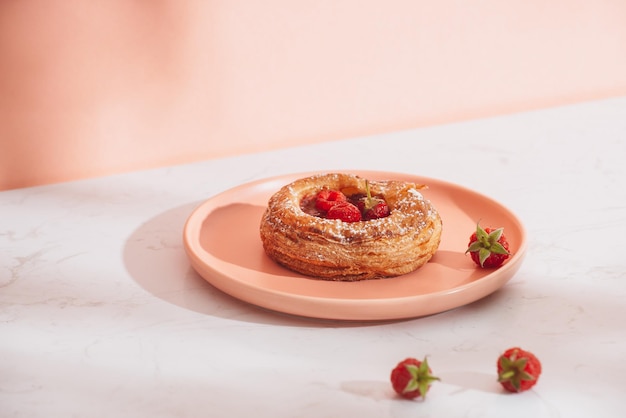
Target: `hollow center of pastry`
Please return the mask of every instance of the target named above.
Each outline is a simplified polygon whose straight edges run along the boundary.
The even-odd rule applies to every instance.
[[[389,206],[382,195],[371,195],[369,190],[364,191],[353,188],[347,188],[339,190],[324,188],[318,192],[304,197],[300,203],[301,210],[309,215],[327,219],[338,219],[344,222],[355,222],[372,220],[382,218],[389,216],[390,212]]]

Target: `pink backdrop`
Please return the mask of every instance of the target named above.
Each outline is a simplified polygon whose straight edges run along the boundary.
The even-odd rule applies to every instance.
[[[265,0],[24,0],[0,2],[0,189],[29,186],[225,156],[241,153],[397,130],[626,94],[626,2],[619,0],[527,0],[523,1],[335,0]]]

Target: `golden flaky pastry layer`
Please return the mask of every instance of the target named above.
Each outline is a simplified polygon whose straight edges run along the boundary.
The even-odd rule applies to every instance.
[[[357,222],[345,222],[309,215],[302,210],[300,204],[305,197],[316,194],[324,188],[339,190],[352,189],[366,190],[366,179],[350,174],[332,173],[316,175],[300,179],[283,187],[270,198],[260,224],[260,234],[264,249],[268,256],[279,264],[302,274],[326,280],[353,281],[397,276],[414,271],[429,261],[439,246],[442,229],[442,222],[439,214],[429,201],[425,199],[419,191],[424,185],[398,181],[368,181],[372,195],[382,195],[390,208],[390,215],[384,218]]]

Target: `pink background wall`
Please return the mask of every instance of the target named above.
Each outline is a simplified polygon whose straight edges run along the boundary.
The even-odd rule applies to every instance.
[[[226,156],[241,153],[397,130],[626,94],[626,2],[622,0],[480,0],[385,0],[264,0],[25,0],[0,2],[0,190]]]

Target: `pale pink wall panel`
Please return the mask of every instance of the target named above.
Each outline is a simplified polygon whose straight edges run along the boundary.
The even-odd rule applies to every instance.
[[[626,3],[620,0],[514,1],[485,0],[480,2],[408,0],[387,1],[351,0],[320,1],[168,0],[138,1],[116,0],[27,0],[0,3],[0,189],[48,183],[307,143],[378,133],[626,94]]]

